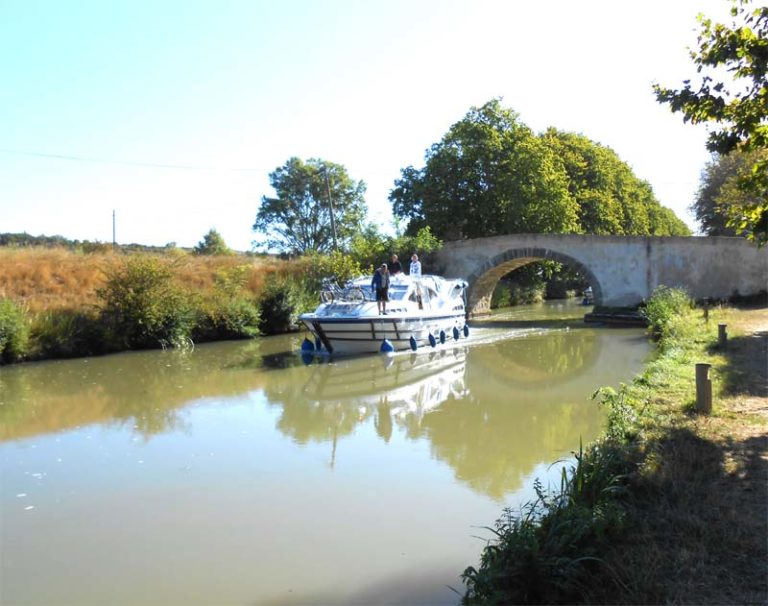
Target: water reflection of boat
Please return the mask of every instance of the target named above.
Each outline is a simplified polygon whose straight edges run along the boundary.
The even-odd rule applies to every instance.
[[[306,398],[316,404],[341,403],[353,404],[360,408],[363,415],[385,405],[393,415],[415,414],[421,416],[451,397],[458,398],[467,394],[464,380],[466,365],[466,347],[454,347],[421,354],[411,353],[372,359],[370,364],[361,365],[359,359],[349,364],[318,364],[303,389]]]

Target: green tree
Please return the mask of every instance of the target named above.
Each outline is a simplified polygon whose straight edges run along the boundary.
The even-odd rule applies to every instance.
[[[682,112],[686,122],[714,124],[709,134],[707,147],[711,152],[726,155],[736,150],[747,152],[768,149],[768,6],[750,8],[748,0],[731,0],[731,25],[716,23],[702,15],[698,17],[701,27],[698,37],[698,49],[691,50],[690,55],[700,76],[697,88],[687,79],[682,89],[676,90],[653,85],[657,100],[661,103],[668,103],[673,112]],[[768,242],[768,159],[758,156],[749,170],[740,177],[739,186],[749,197],[750,202],[728,207],[729,223],[738,231],[743,231],[760,246]],[[724,76],[727,71],[731,76],[726,83]]]
[[[690,235],[690,230],[671,210],[661,206],[648,183],[635,176],[630,167],[611,149],[594,142],[582,135],[564,132],[551,128],[541,135],[542,139],[559,160],[568,177],[568,191],[577,204],[580,229],[583,233],[602,235]]]
[[[748,153],[737,151],[724,155],[714,154],[702,171],[698,192],[691,209],[700,225],[703,233],[710,236],[731,236],[742,235],[733,225],[728,223],[733,207],[741,208],[759,203],[752,193],[739,188],[740,181],[751,169],[759,158],[754,157],[762,155],[764,159],[768,158],[768,150],[761,152]]]
[[[566,175],[551,150],[520,121],[517,112],[502,107],[499,100],[495,99],[478,108],[473,106],[463,119],[451,126],[447,134],[426,152],[425,166],[419,170],[411,166],[402,170],[390,197],[395,215],[408,221],[407,233],[414,234],[421,228],[429,226],[437,237],[451,240],[510,233],[531,232],[542,233],[575,232],[578,227],[576,203],[568,192]]]
[[[195,254],[204,255],[228,255],[232,253],[226,244],[223,238],[215,228],[211,228],[203,238],[204,239],[193,248]]]
[[[312,251],[327,252],[333,249],[335,239],[341,248],[345,248],[353,234],[361,228],[366,210],[364,198],[366,187],[365,182],[352,180],[343,166],[318,159],[311,159],[306,162],[294,157],[270,174],[270,183],[277,194],[275,198],[264,196],[253,228],[260,236],[253,245],[289,252],[299,253]]]

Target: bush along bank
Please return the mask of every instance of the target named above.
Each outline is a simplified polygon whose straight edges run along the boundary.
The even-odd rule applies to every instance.
[[[481,553],[479,566],[467,568],[461,576],[466,588],[462,604],[623,603],[766,603],[768,592],[765,573],[768,476],[764,459],[754,454],[768,450],[765,418],[754,415],[735,416],[729,407],[733,397],[744,391],[765,396],[766,366],[765,339],[760,343],[736,336],[724,351],[718,343],[718,323],[741,317],[738,310],[719,308],[711,311],[708,322],[682,291],[662,287],[652,296],[644,313],[658,348],[654,358],[631,384],[597,390],[594,397],[607,409],[607,428],[602,438],[575,454],[574,464],[564,472],[558,489],[545,490],[536,484],[537,498],[517,512],[507,508],[491,530],[493,536]],[[699,362],[712,363],[716,378],[715,408],[710,416],[695,413],[694,365]],[[745,364],[763,377],[752,383],[745,379]]]

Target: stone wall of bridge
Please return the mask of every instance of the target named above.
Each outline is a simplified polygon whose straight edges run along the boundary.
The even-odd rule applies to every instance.
[[[433,267],[425,268],[425,272],[467,279],[470,285],[468,295],[470,314],[486,313],[490,308],[490,297],[498,280],[511,271],[536,260],[552,259],[578,269],[593,287],[596,304],[611,306],[631,306],[642,302],[659,285],[684,288],[696,299],[707,297],[722,299],[734,294],[751,295],[768,289],[768,247],[761,249],[741,238],[707,237],[654,237],[517,234],[446,243],[430,260]]]

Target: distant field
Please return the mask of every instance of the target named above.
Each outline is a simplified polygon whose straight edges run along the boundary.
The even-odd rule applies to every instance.
[[[14,248],[0,247],[0,296],[14,299],[22,303],[32,312],[38,312],[55,309],[79,309],[99,303],[96,290],[103,285],[107,275],[129,257],[125,253],[115,252],[81,253],[62,248]],[[251,257],[243,255],[219,256],[201,256],[182,253],[157,254],[153,253],[132,253],[172,259],[177,281],[193,292],[205,292],[212,288],[217,272],[238,266],[249,266],[246,288],[256,296],[261,290],[266,276],[272,273],[295,273],[301,271],[301,265],[297,262],[285,261],[268,257]]]

